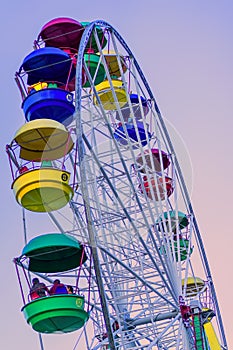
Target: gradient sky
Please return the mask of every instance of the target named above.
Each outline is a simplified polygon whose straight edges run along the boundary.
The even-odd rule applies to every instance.
[[[44,0],[36,2],[24,0],[18,1],[5,1],[1,6],[1,20],[0,25],[1,39],[1,150],[0,154],[1,170],[1,252],[0,275],[2,287],[1,294],[0,349],[39,350],[38,336],[26,323],[21,312],[22,303],[12,259],[20,254],[24,243],[21,209],[17,204],[12,193],[10,173],[6,155],[4,151],[6,143],[11,141],[15,132],[24,122],[19,92],[14,81],[14,73],[19,67],[23,59],[32,49],[32,44],[44,24],[55,17],[72,17],[79,21],[90,21],[102,19],[111,24],[123,37],[135,55],[149,83],[163,115],[175,128],[181,136],[190,156],[193,172],[190,172],[190,164],[181,163],[190,190],[194,208],[198,220],[217,293],[227,337],[229,349],[233,349],[233,329],[232,325],[233,303],[233,265],[232,201],[233,195],[231,180],[233,172],[232,150],[233,112],[233,44],[233,4],[232,0],[148,0],[140,1],[112,0],[66,1]],[[45,341],[45,349],[73,349],[75,335],[65,335],[57,336],[49,335]],[[178,154],[183,152],[180,148]]]

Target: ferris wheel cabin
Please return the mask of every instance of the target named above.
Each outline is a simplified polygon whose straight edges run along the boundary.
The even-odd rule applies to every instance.
[[[166,170],[170,164],[170,161],[168,156],[164,151],[157,149],[153,148],[150,150],[145,150],[143,154],[139,154],[136,159],[136,162],[138,166],[138,170],[144,173],[146,168],[150,170],[148,171],[152,171],[161,172],[161,169]]]
[[[92,51],[94,52],[98,52],[99,50],[98,45],[95,38],[94,33],[92,33],[89,39],[87,46],[86,45],[86,50],[90,52]],[[102,28],[97,26],[96,28],[96,32],[100,43],[100,45],[102,49],[106,46],[107,42],[107,40],[102,29]],[[85,28],[91,23],[89,22],[81,22],[81,23],[85,30]]]
[[[192,254],[193,249],[194,248],[190,247],[189,248],[190,242],[188,239],[182,238],[178,238],[180,239],[172,240],[168,240],[166,244],[164,244],[160,247],[160,251],[163,256],[163,254],[178,262],[180,259],[180,261],[184,261],[186,260],[188,256]]]
[[[39,32],[38,41],[41,39],[44,41],[46,47],[55,47],[63,49],[70,48],[77,50],[83,33],[84,29],[83,25],[79,22],[73,19],[64,17],[59,17],[61,18],[56,18],[50,21],[43,26],[40,33]]]
[[[83,327],[89,317],[89,313],[84,310],[84,297],[77,295],[52,295],[36,299],[25,305],[22,309],[25,318],[35,331],[41,333],[67,333],[75,331]]]
[[[93,84],[96,85],[100,84],[105,78],[106,73],[105,72],[104,66],[100,61],[100,56],[94,53],[90,52],[91,53],[85,53],[84,56],[84,61],[88,70],[89,73],[93,81]],[[83,86],[85,88],[90,87],[91,85],[90,81],[88,79]]]
[[[157,201],[161,200],[165,200],[165,198],[170,197],[174,190],[172,178],[166,176],[165,175],[164,180],[162,176],[158,176],[147,179],[149,178],[145,175],[143,178],[143,185],[139,184],[139,188],[142,194],[145,190],[147,197],[152,200],[154,199]]]
[[[123,89],[123,85],[122,81],[115,79],[111,79],[111,83],[107,80],[104,81],[96,86],[96,90],[99,98],[105,110],[116,110],[118,105],[118,108],[122,108],[127,102],[126,92],[124,88]],[[97,99],[95,95],[94,100],[94,104],[99,105],[98,99]],[[113,87],[114,92],[113,94],[112,88]]]
[[[40,162],[44,160],[51,160],[58,159],[63,157],[71,151],[74,145],[73,141],[69,132],[64,125],[56,121],[49,119],[37,119],[30,122],[24,124],[16,133],[14,139],[16,143],[20,146],[20,158],[31,161],[36,161]]]
[[[121,69],[124,74],[127,70],[126,60],[125,59],[123,55],[119,54],[120,61],[120,65],[119,67],[118,58],[115,51],[109,50],[103,50],[102,52],[107,66],[108,68],[109,74],[111,78],[120,78],[121,76]],[[96,54],[100,55],[99,53]]]
[[[187,217],[183,212],[177,211],[171,211],[167,212],[164,212],[160,218],[157,221],[158,230],[161,231],[166,229],[170,231],[170,228],[173,232],[177,230],[177,224],[179,229],[183,229],[188,226],[189,222]],[[165,223],[165,227],[164,225]]]
[[[144,125],[142,122],[137,122],[137,131],[135,127],[133,123],[125,123],[124,125],[120,124],[115,130],[114,135],[115,139],[122,145],[127,145],[128,141],[127,136],[132,143],[134,148],[135,145],[136,147],[136,143],[139,142],[137,134],[138,131],[140,141],[143,147],[144,146],[146,145],[148,141],[147,138],[147,134],[150,141],[151,136],[150,132],[146,132]]]
[[[40,212],[49,212],[60,209],[66,205],[70,201],[73,196],[73,190],[69,184],[70,173],[66,171],[58,169],[47,167],[49,168],[43,168],[30,170],[23,173],[18,177],[13,182],[12,186],[17,202],[26,209],[31,211]]]
[[[140,97],[136,94],[131,93],[129,96],[131,107],[131,109],[129,103],[125,104],[121,110],[121,113],[123,118],[125,122],[127,122],[134,116],[136,120],[140,120],[148,114],[149,110],[148,101],[142,96],[140,96]],[[118,119],[122,119],[120,118],[120,114],[117,110],[116,115],[117,120]]]
[[[194,297],[196,296],[203,291],[205,287],[205,283],[204,280],[198,277],[189,277],[186,279],[182,279],[182,288],[183,290],[186,289],[186,293],[187,297]]]
[[[29,241],[22,251],[22,256],[25,256],[29,259],[28,270],[34,272],[38,272],[49,273],[67,271],[78,267],[84,263],[87,259],[87,257],[84,248],[75,238],[71,236],[66,234],[54,233],[44,234],[36,237]]]
[[[69,125],[73,120],[74,107],[73,102],[73,95],[69,92],[62,89],[56,88],[50,88],[48,83],[48,88],[44,89],[34,92],[30,93],[27,97],[23,102],[22,106],[25,116],[25,117],[28,122],[33,120],[40,119],[51,119],[59,122],[65,125]]]
[[[72,66],[72,62],[68,54],[59,48],[49,47],[41,48],[31,52],[28,56],[26,56],[20,69],[21,70],[23,69],[28,76],[27,81],[28,85],[36,84],[41,81],[44,82],[50,81],[53,82],[57,81],[61,85],[65,85],[67,81],[75,76],[75,70]]]

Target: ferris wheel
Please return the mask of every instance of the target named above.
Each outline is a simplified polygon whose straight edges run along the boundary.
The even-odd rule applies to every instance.
[[[209,266],[193,209],[176,154],[156,101],[135,57],[119,33],[109,24],[103,21],[81,22],[68,18],[56,18],[43,26],[34,44],[34,50],[25,57],[16,75],[16,81],[22,96],[22,107],[26,122],[16,133],[12,141],[7,147],[13,180],[12,186],[17,202],[32,215],[39,212],[54,223],[57,232],[39,232],[35,226],[35,237],[26,237],[25,246],[14,260],[23,301],[22,311],[28,324],[38,333],[43,345],[43,334],[49,334],[77,332],[77,340],[74,349],[78,348],[79,341],[89,349],[133,349],[214,350],[227,349],[223,325]],[[34,277],[39,277],[47,285],[58,279],[73,291],[51,293],[50,285],[43,296],[29,292]]]

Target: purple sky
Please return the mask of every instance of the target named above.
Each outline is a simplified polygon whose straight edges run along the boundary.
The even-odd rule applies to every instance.
[[[11,141],[15,132],[23,122],[20,97],[14,79],[14,73],[19,67],[23,59],[32,49],[32,43],[45,23],[55,17],[72,17],[79,21],[105,20],[118,30],[134,53],[149,83],[164,117],[175,127],[182,138],[190,155],[193,171],[193,175],[186,164],[181,164],[188,184],[192,184],[192,200],[201,231],[215,284],[227,336],[229,349],[233,348],[232,316],[233,308],[232,289],[233,236],[231,219],[233,192],[231,182],[233,171],[232,151],[233,109],[232,85],[233,81],[233,48],[232,44],[233,30],[233,3],[229,0],[216,1],[186,0],[168,1],[164,0],[124,1],[99,1],[91,0],[87,2],[74,1],[64,2],[52,0],[37,2],[23,0],[19,1],[6,1],[1,6],[1,20],[0,27],[2,36],[1,55],[1,74],[2,78],[1,93],[2,120],[1,135],[1,152],[0,156],[2,177],[1,184],[1,244],[2,248],[0,270],[2,287],[0,348],[9,350],[18,349],[30,350],[39,349],[38,337],[25,322],[20,310],[22,305],[12,259],[20,253],[23,246],[23,231],[21,215],[21,208],[17,205],[10,187],[11,181],[7,158],[4,152],[5,144]],[[71,334],[46,338],[45,348],[68,349],[69,344],[74,344]]]

